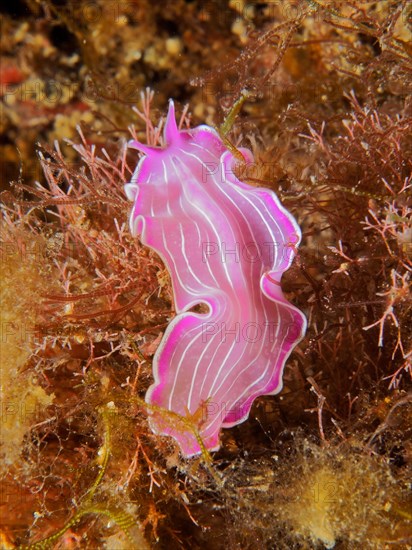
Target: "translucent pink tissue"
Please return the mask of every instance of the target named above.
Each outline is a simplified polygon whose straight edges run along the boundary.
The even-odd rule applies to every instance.
[[[220,428],[237,425],[247,418],[253,401],[259,396],[278,393],[282,387],[282,375],[286,359],[305,331],[306,320],[303,314],[285,299],[280,286],[281,275],[290,265],[300,240],[300,230],[292,216],[282,207],[274,193],[265,189],[253,187],[238,180],[233,171],[236,160],[213,129],[204,125],[187,131],[179,131],[176,124],[173,101],[170,101],[164,134],[165,146],[161,149],[131,141],[130,146],[144,152],[129,184],[125,186],[127,196],[134,204],[130,219],[131,232],[160,255],[170,272],[177,314],[169,324],[154,358],[154,382],[146,394],[146,403],[154,405],[150,419],[152,431],[175,437],[184,456],[192,456],[203,451],[194,431],[182,429],[182,424],[165,421],[158,408],[167,409],[191,420],[195,425],[206,449],[218,450]],[[247,162],[253,162],[251,151],[240,149]],[[198,304],[206,304],[205,313],[193,311]]]

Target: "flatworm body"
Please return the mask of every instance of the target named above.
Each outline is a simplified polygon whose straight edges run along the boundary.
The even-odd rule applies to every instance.
[[[303,314],[285,299],[280,286],[281,275],[290,265],[300,240],[300,230],[294,219],[281,205],[273,191],[253,187],[238,180],[233,171],[236,161],[215,130],[205,125],[179,132],[176,124],[173,102],[170,101],[164,134],[164,148],[150,147],[133,140],[129,145],[144,153],[129,184],[125,186],[127,196],[134,204],[130,219],[131,232],[159,254],[170,272],[177,315],[169,324],[154,358],[153,366],[154,382],[147,392],[146,402],[151,405],[150,425],[154,433],[171,435],[177,440],[184,456],[192,456],[202,451],[199,439],[194,432],[170,421],[159,411],[166,409],[194,422],[205,449],[218,450],[220,428],[237,425],[247,418],[253,401],[259,396],[278,393],[282,387],[282,374],[286,359],[305,331],[306,320]],[[206,314],[190,310],[203,303],[209,308]],[[240,149],[248,163],[254,159],[248,149]]]

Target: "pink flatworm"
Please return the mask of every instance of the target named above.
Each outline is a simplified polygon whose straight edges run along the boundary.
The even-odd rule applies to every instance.
[[[154,433],[170,435],[175,438],[185,456],[192,456],[203,451],[195,432],[164,420],[159,407],[193,420],[205,448],[211,450],[218,450],[220,428],[237,425],[247,418],[253,401],[259,396],[278,393],[282,387],[282,375],[286,359],[305,331],[306,320],[303,314],[285,299],[280,286],[281,275],[290,266],[301,236],[299,227],[290,213],[283,208],[273,191],[253,187],[239,180],[232,171],[237,161],[213,128],[204,125],[180,132],[176,124],[174,106],[171,100],[164,130],[164,147],[151,147],[132,140],[129,146],[144,153],[137,166],[130,183],[125,186],[126,195],[134,204],[130,219],[131,232],[159,254],[170,272],[177,315],[170,322],[154,357],[153,366],[154,381],[146,395],[146,402],[151,405],[150,425]],[[247,162],[254,162],[250,150],[240,149]],[[201,303],[208,307],[207,314],[192,310]]]

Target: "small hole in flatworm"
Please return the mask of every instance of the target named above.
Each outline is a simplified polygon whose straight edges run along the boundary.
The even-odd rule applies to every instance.
[[[188,310],[191,312],[202,314],[207,314],[211,311],[210,310],[209,306],[205,303],[199,303]]]

